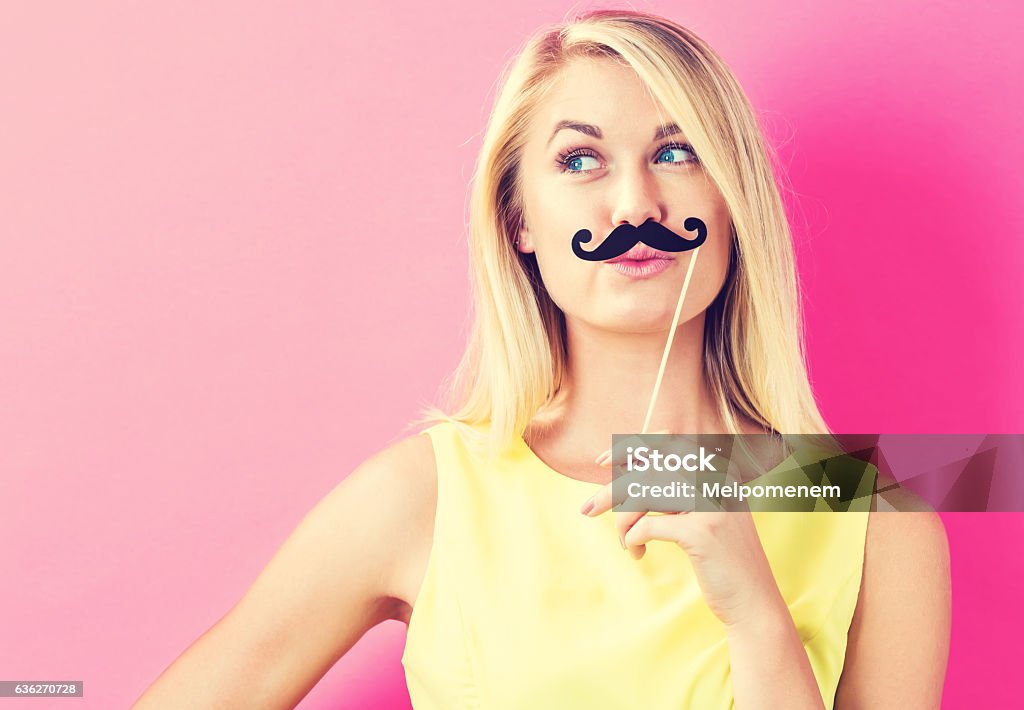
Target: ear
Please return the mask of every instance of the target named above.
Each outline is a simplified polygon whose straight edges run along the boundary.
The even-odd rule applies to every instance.
[[[525,223],[521,223],[518,233],[518,242],[515,248],[522,253],[532,253],[536,250],[532,241],[532,237]]]

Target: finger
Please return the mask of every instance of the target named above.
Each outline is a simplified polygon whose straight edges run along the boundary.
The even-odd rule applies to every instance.
[[[612,486],[612,482],[603,486],[592,496],[583,503],[581,507],[580,512],[591,517],[597,516],[611,508],[613,504],[612,497],[613,497]]]
[[[614,524],[618,534],[620,545],[632,555],[637,558],[636,553],[639,551],[635,547],[631,548],[625,543],[625,535],[628,531],[636,522],[647,514],[646,511],[631,511],[629,512],[616,513]],[[640,554],[642,557],[642,550]]]
[[[591,517],[599,515],[610,509],[615,505],[621,503],[626,499],[625,494],[626,487],[622,486],[618,493],[619,498],[615,498],[616,492],[613,488],[614,481],[605,486],[596,494],[590,498],[581,505],[580,512]],[[596,458],[596,463],[605,467],[612,467],[614,463],[623,463],[623,459],[613,463],[611,448]],[[671,434],[670,430],[665,429],[652,432],[652,434]],[[638,444],[644,442],[635,436],[631,438]],[[625,448],[620,445],[620,451]]]
[[[592,496],[581,505],[580,512],[591,517],[595,517],[611,509],[617,505],[621,505],[629,499],[628,492],[628,483],[630,478],[640,474],[624,474],[611,482],[603,486]]]
[[[686,535],[686,524],[681,517],[688,514],[684,512],[659,515],[646,515],[634,523],[626,533],[624,539],[627,548],[644,548],[647,543],[654,540],[670,541],[682,545],[682,540]]]

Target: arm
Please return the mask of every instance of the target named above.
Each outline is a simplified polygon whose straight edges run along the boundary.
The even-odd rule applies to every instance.
[[[369,629],[382,621],[401,617],[406,612],[412,554],[425,544],[422,538],[432,524],[436,487],[432,448],[426,434],[403,439],[364,462],[324,497],[297,526],[239,602],[177,658],[132,706],[133,710],[164,708],[293,708],[321,678]]]
[[[868,526],[863,577],[858,602],[850,628],[845,662],[836,697],[836,710],[939,708],[948,657],[951,617],[951,592],[948,543],[941,518],[934,512],[872,512]]]
[[[730,660],[730,672],[736,708],[790,708],[824,709],[821,693],[805,649],[785,601],[775,588],[770,598],[762,602],[761,610],[750,614],[742,621],[726,626]]]
[[[948,547],[942,520],[933,512],[872,512],[869,519],[860,592],[848,638],[846,658],[835,701],[835,710],[939,708],[948,653],[950,626],[950,584]],[[805,650],[782,600],[774,595],[761,603],[762,611],[745,616],[743,621],[727,627],[736,707],[823,707]]]

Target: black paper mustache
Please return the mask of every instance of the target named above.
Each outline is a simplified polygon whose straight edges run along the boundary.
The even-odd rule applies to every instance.
[[[693,239],[687,239],[678,235],[653,219],[649,219],[637,227],[627,223],[617,226],[597,248],[591,251],[584,250],[580,245],[591,242],[592,233],[586,229],[579,230],[572,239],[572,248],[575,256],[588,261],[602,261],[620,256],[639,243],[643,243],[655,249],[667,252],[681,252],[694,249],[702,245],[706,240],[707,230],[705,223],[697,217],[689,217],[684,222],[684,229],[690,232],[697,231],[697,236]]]

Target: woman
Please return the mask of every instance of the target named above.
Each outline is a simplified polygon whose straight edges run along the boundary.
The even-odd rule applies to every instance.
[[[950,620],[948,556],[943,526],[935,513],[707,513],[651,515],[610,512],[607,446],[613,433],[639,432],[655,382],[662,375],[652,429],[693,433],[828,433],[810,390],[803,359],[795,272],[788,228],[767,153],[749,104],[727,67],[701,39],[668,20],[634,12],[598,11],[531,38],[504,78],[483,143],[472,194],[471,239],[476,319],[469,346],[452,384],[453,411],[428,413],[429,429],[390,446],[359,466],[309,513],[238,604],[167,669],[134,707],[292,707],[368,629],[388,618],[410,625],[403,661],[416,708],[938,708],[946,664]],[[707,225],[699,252],[665,252],[638,245],[615,262],[581,260],[569,243],[582,228],[603,239],[619,226],[657,223],[680,235],[689,216]],[[689,264],[694,263],[677,329],[671,325]]]

